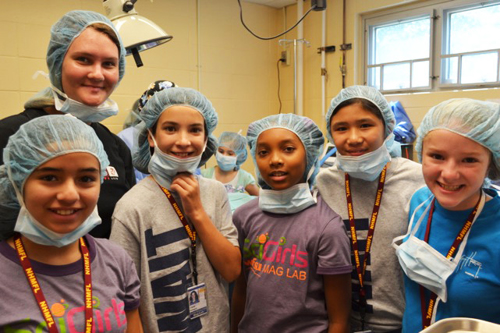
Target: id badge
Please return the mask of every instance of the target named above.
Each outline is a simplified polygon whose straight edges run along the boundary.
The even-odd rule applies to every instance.
[[[206,296],[206,287],[205,282],[191,287],[187,289],[187,294],[189,305],[190,320],[206,315],[208,312]]]

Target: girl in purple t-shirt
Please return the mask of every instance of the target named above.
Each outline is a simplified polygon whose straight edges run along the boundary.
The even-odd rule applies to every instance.
[[[237,280],[232,301],[232,332],[347,332],[350,307],[350,274],[352,270],[349,243],[345,228],[340,216],[330,209],[320,196],[310,190],[319,169],[318,160],[324,141],[323,135],[315,123],[308,118],[290,114],[282,114],[268,117],[250,124],[247,135],[251,154],[258,169],[257,173],[259,184],[262,188],[258,198],[238,208],[232,217],[239,233],[239,240],[243,259],[242,274]]]

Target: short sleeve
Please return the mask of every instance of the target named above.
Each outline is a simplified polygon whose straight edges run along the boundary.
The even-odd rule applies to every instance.
[[[321,275],[331,275],[346,274],[352,271],[350,244],[342,219],[337,215],[328,222],[319,238],[318,255],[318,266],[317,273]]]
[[[233,223],[231,210],[229,201],[227,193],[222,183],[217,183],[218,186],[216,188],[218,200],[219,205],[215,207],[216,211],[215,213],[219,221],[213,221],[216,226],[221,233],[229,242],[235,246],[239,246],[238,243],[238,235],[236,227]]]
[[[121,202],[118,202],[112,218],[112,225],[110,239],[113,242],[121,246],[128,253],[136,267],[136,272],[140,272],[141,262],[141,247],[139,237],[139,230],[138,223],[128,223],[128,221],[138,221],[140,220],[134,217],[134,211],[130,212],[125,208],[123,207]],[[116,215],[123,215],[120,218]],[[121,220],[125,217],[126,221]],[[116,213],[120,211],[120,214]]]
[[[240,170],[240,183],[245,187],[248,185],[252,184],[256,184],[256,182],[253,176],[249,173],[244,170]]]
[[[124,252],[125,258],[125,269],[126,275],[125,297],[124,304],[125,302],[124,310],[129,311],[134,310],[138,308],[140,304],[140,282],[134,263],[130,257]]]

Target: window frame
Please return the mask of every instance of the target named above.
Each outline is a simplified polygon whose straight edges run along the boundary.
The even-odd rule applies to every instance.
[[[445,54],[449,30],[443,30],[448,25],[449,15],[456,12],[492,5],[500,5],[500,0],[437,0],[429,2],[405,5],[361,16],[363,31],[362,55],[363,63],[363,71],[362,78],[365,85],[369,84],[369,68],[380,67],[380,92],[385,93],[434,92],[439,91],[500,87],[500,49],[493,49],[451,54]],[[410,21],[425,16],[430,16],[430,29],[429,48],[430,52],[429,59],[429,86],[412,88],[412,63],[428,59],[426,58],[400,61],[375,65],[369,64],[373,51],[370,47],[370,42],[373,37],[374,28],[395,23],[399,21]],[[473,54],[479,54],[498,51],[497,66],[497,82],[459,83],[461,78],[461,57]],[[410,88],[382,89],[383,75],[383,66],[399,63],[410,63]],[[442,59],[449,58],[458,56],[457,83],[441,83],[441,69]]]

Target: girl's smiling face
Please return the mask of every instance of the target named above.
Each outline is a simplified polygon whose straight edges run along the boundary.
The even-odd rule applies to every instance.
[[[306,153],[302,142],[295,133],[283,128],[271,128],[261,133],[258,137],[256,147],[256,158],[257,166],[262,177],[267,184],[274,190],[283,190],[305,181],[304,176],[306,165]]]
[[[163,111],[158,120],[155,127],[154,136],[159,149],[166,154],[174,156],[178,158],[188,158],[197,156],[202,154],[205,145],[206,139],[204,124],[204,119],[200,112],[188,106],[174,105]],[[150,147],[154,147],[154,142],[149,134],[148,139]]]
[[[82,32],[73,42],[69,48],[64,58],[62,66],[62,75],[61,79],[63,91],[71,98],[77,101],[90,106],[97,106],[101,104],[111,95],[119,80],[119,50],[109,36],[90,27]]]
[[[378,117],[370,111],[364,109],[360,103],[355,103],[343,107],[335,113],[331,120],[330,127],[335,146],[340,154],[346,156],[359,156],[373,151],[380,147],[383,143],[385,130],[383,120]]]
[[[26,181],[23,191],[24,201],[27,209],[36,220],[51,231],[63,234],[70,233],[82,224],[93,211],[98,201],[100,189],[100,164],[96,157],[89,153],[78,152],[62,155],[54,158],[41,165],[33,171]]]
[[[474,141],[458,134],[444,129],[430,131],[423,140],[422,159],[422,168],[425,181],[428,187],[433,193],[440,204],[445,208],[449,210],[465,210],[474,207],[479,199],[480,194],[480,190],[487,175],[491,161],[491,152],[486,148]]]

